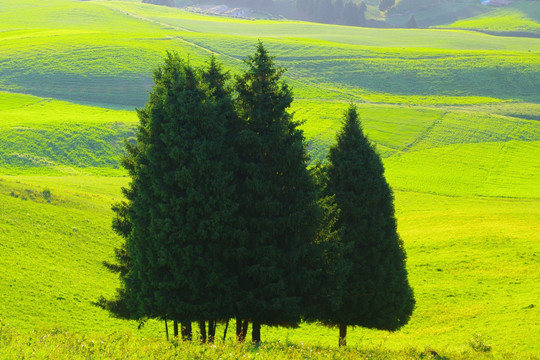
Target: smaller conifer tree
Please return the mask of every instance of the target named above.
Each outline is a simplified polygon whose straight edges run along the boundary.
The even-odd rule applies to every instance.
[[[407,28],[418,28],[418,24],[417,23],[414,15],[411,15],[411,16],[407,24]]]
[[[346,345],[346,332],[348,325],[388,330],[395,330],[407,323],[412,313],[415,303],[412,290],[408,282],[405,264],[406,257],[402,242],[398,235],[393,202],[393,194],[384,176],[384,170],[381,160],[374,147],[363,133],[359,120],[356,106],[351,104],[346,113],[343,127],[337,136],[337,143],[331,147],[328,156],[327,184],[325,190],[327,196],[333,196],[339,211],[338,219],[335,223],[342,251],[341,257],[345,264],[341,282],[341,305],[326,318],[320,320],[340,327],[339,345]]]

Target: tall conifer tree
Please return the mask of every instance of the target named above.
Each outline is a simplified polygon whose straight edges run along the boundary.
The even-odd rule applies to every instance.
[[[283,325],[296,325],[299,320],[302,299],[314,288],[314,269],[311,243],[315,236],[319,211],[316,201],[316,188],[306,168],[307,156],[303,134],[287,110],[292,102],[292,91],[281,79],[284,70],[276,66],[263,45],[259,41],[255,54],[246,61],[248,68],[236,81],[238,113],[246,125],[239,139],[238,148],[241,164],[240,182],[241,186],[240,214],[246,223],[246,233],[238,254],[239,271],[243,275],[241,279],[241,295],[237,316],[253,321],[252,337],[254,342],[260,342],[260,324]]]
[[[414,15],[411,15],[411,17],[409,19],[406,27],[409,28],[418,28],[418,24],[417,23]]]
[[[132,229],[130,213],[131,202],[136,194],[137,165],[142,161],[141,155],[144,154],[145,148],[148,144],[148,119],[138,110],[140,121],[135,141],[125,140],[125,146],[126,152],[121,161],[122,166],[128,171],[131,181],[128,187],[122,187],[122,193],[126,199],[113,204],[112,209],[115,214],[112,223],[112,228],[123,240],[119,248],[114,249],[116,262],[112,263],[107,261],[103,262],[104,266],[112,272],[118,274],[120,279],[124,279],[130,271],[132,264],[132,260],[127,247],[127,241]],[[117,289],[113,298],[107,299],[102,295],[95,304],[110,312],[115,317],[123,319],[143,321],[144,315],[134,308],[129,306],[127,302],[128,296],[125,285],[122,283],[121,287]]]
[[[232,291],[236,290],[235,279],[228,270],[233,259],[227,250],[235,231],[236,206],[233,200],[233,167],[235,163],[231,137],[238,128],[238,120],[235,115],[229,91],[224,87],[226,77],[213,58],[208,69],[201,74],[185,63],[174,53],[169,53],[163,65],[154,72],[154,86],[145,108],[139,111],[141,123],[137,146],[137,156],[132,159],[132,182],[128,191],[130,203],[126,203],[129,231],[126,248],[131,260],[129,271],[123,278],[125,287],[126,303],[131,312],[140,316],[167,318],[184,323],[186,329],[193,320],[230,318],[234,313]]]
[[[402,241],[399,237],[394,213],[393,194],[385,178],[383,165],[374,147],[363,133],[355,106],[351,104],[345,115],[345,119],[342,130],[337,134],[337,143],[331,147],[328,156],[329,161],[327,175],[326,196],[334,196],[339,213],[335,226],[338,231],[343,251],[341,255],[347,266],[347,271],[342,274],[341,306],[323,321],[340,326],[340,345],[346,345],[346,330],[348,325],[388,330],[395,330],[407,323],[412,313],[415,303],[412,290],[409,285],[405,266],[406,256]]]
[[[359,13],[357,9],[357,4],[350,0],[344,5],[344,9],[342,13],[343,14],[342,19],[342,23],[345,25],[355,26],[359,25]]]
[[[334,21],[339,24],[342,23],[342,18],[343,14],[344,6],[343,0],[336,0],[333,2],[334,10]]]

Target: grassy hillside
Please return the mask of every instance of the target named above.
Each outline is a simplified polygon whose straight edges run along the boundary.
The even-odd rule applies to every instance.
[[[84,106],[31,96],[6,93],[0,93],[0,140],[2,147],[0,154],[0,166],[12,170],[21,168],[26,171],[33,169],[41,172],[46,169],[50,171],[58,170],[69,171],[69,167],[89,168],[93,167],[118,169],[123,147],[124,139],[133,137],[136,117],[133,112],[112,110],[101,108]]]
[[[356,358],[360,353],[371,358],[425,358],[429,348],[448,358],[533,358],[540,356],[538,337],[539,266],[540,163],[540,39],[499,37],[465,31],[441,30],[366,29],[288,21],[250,21],[198,15],[175,9],[118,1],[0,0],[0,254],[0,358],[32,356],[39,358],[83,358],[136,352],[149,358],[166,356],[235,358],[240,356],[305,358],[308,351],[322,358]],[[396,334],[355,328],[350,335],[351,352],[335,352],[337,330],[306,324],[295,330],[263,328],[264,352],[248,348],[233,349],[189,347],[186,351],[171,345],[163,350],[163,323],[150,322],[139,332],[135,324],[115,320],[91,304],[102,294],[112,294],[118,282],[100,263],[111,258],[119,240],[110,228],[112,202],[120,198],[120,188],[130,180],[119,166],[123,140],[132,137],[138,120],[133,107],[145,105],[153,68],[158,65],[167,50],[177,50],[197,67],[213,52],[234,74],[242,70],[242,62],[260,38],[286,72],[295,94],[293,110],[303,126],[312,160],[323,159],[340,126],[341,113],[350,101],[358,103],[364,129],[382,156],[390,184],[394,188],[399,230],[408,253],[408,268],[418,305],[410,324]],[[475,339],[493,347],[491,351],[480,355],[470,344]],[[89,354],[90,340],[105,342]],[[519,3],[505,12],[526,5]]]
[[[418,26],[422,28],[434,27],[468,29],[484,31],[494,31],[501,35],[513,34],[523,36],[540,36],[540,5],[537,1],[519,0],[513,1],[510,5],[502,7],[481,5],[480,1],[474,0],[450,1],[408,0],[398,0],[395,7],[386,14],[386,22],[398,27],[405,27],[411,15],[415,16]]]
[[[520,353],[538,353],[535,331],[538,314],[537,300],[540,295],[535,284],[539,281],[540,267],[536,258],[538,247],[537,228],[532,226],[540,210],[539,200],[454,197],[397,191],[396,198],[400,233],[408,250],[410,280],[415,290],[418,305],[411,323],[395,334],[361,329],[352,330],[350,342],[353,347],[380,346],[385,349],[431,348],[441,353],[470,350],[469,341],[477,332],[488,339],[496,355],[514,350]],[[110,228],[110,203],[119,197],[119,187],[127,182],[127,178],[85,176],[0,176],[1,211],[0,230],[2,253],[0,264],[6,275],[1,278],[0,317],[20,332],[40,328],[76,332],[80,334],[110,333],[136,328],[136,324],[113,320],[91,304],[99,295],[111,293],[116,285],[113,276],[105,271],[100,262],[111,258],[111,248],[119,243]],[[326,347],[335,345],[338,331],[314,325],[305,325],[296,330],[263,328],[264,340]],[[161,336],[162,324],[150,322],[139,336]],[[44,189],[50,191],[49,203],[44,197]],[[224,331],[221,324],[218,332]]]
[[[28,329],[48,325],[88,331],[104,330],[108,327],[120,324],[109,319],[107,314],[90,304],[99,292],[113,292],[115,287],[114,278],[100,264],[101,260],[111,259],[110,249],[119,242],[108,228],[110,221],[110,201],[118,196],[120,183],[116,178],[74,177],[15,178],[2,176],[0,183],[1,215],[0,233],[2,253],[0,266],[5,274],[1,277],[0,314],[4,322],[14,324],[19,328]]]
[[[540,82],[538,47],[538,39],[510,39],[465,32],[449,31],[370,29],[292,22],[248,21],[198,15],[164,7],[122,2],[76,2],[53,0],[43,7],[39,1],[26,1],[15,4],[2,0],[4,32],[0,33],[0,89],[93,104],[130,108],[144,104],[151,81],[151,71],[159,62],[166,50],[175,49],[189,57],[193,64],[202,63],[209,52],[214,52],[229,66],[238,69],[258,38],[263,39],[271,51],[290,69],[289,73],[297,98],[351,98],[364,101],[421,104],[483,103],[504,100],[539,101],[534,85]],[[17,11],[29,14],[25,19],[4,15]],[[47,25],[45,19],[61,17],[63,22]],[[23,25],[27,20],[31,27]]]
[[[410,108],[394,105],[361,104],[359,108],[365,130],[385,160],[388,173],[395,178],[395,187],[406,190],[423,191],[452,195],[471,195],[525,197],[540,197],[538,190],[534,185],[540,173],[540,165],[537,160],[540,125],[538,121],[472,111],[415,107]],[[0,154],[0,166],[4,174],[18,174],[32,172],[38,174],[120,174],[119,161],[123,151],[123,140],[133,136],[137,120],[134,112],[104,109],[16,94],[0,93],[0,102],[7,105],[0,112],[3,120],[0,126],[0,137],[3,145]],[[340,126],[340,117],[346,106],[346,102],[313,100],[297,100],[293,107],[296,119],[304,121],[303,129],[309,141],[309,150],[313,161],[323,159]]]
[[[496,8],[490,7],[484,12],[473,17],[460,20],[453,23],[448,27],[467,29],[487,30],[499,32],[520,32],[540,35],[540,4],[536,1],[518,1],[510,6],[501,8]]]

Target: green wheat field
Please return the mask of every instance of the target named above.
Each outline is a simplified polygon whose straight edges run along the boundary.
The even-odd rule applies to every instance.
[[[434,29],[374,29],[282,20],[236,19],[198,14],[134,1],[0,0],[0,359],[92,359],[161,358],[362,359],[538,359],[540,355],[540,38],[489,35],[475,30],[512,31],[523,25],[530,32],[539,32],[540,2],[518,0],[510,7],[493,10]],[[120,165],[124,139],[134,137],[138,120],[134,109],[145,105],[152,82],[152,71],[161,62],[167,50],[176,50],[194,66],[204,65],[212,53],[234,74],[243,70],[243,59],[252,54],[259,38],[279,65],[286,68],[285,79],[294,90],[293,117],[301,121],[312,162],[324,159],[339,127],[342,114],[351,101],[358,105],[364,130],[376,145],[384,163],[388,181],[394,190],[398,227],[408,255],[407,266],[417,305],[409,324],[395,333],[355,328],[349,333],[347,349],[338,349],[338,331],[316,324],[303,324],[297,329],[262,327],[262,346],[235,345],[230,324],[228,337],[211,345],[165,341],[164,322],[150,321],[139,330],[136,322],[117,320],[93,304],[101,295],[112,296],[120,281],[101,264],[113,260],[113,250],[122,240],[111,230],[111,204],[121,198],[121,189],[130,179]],[[218,325],[217,334],[223,335],[224,324]]]

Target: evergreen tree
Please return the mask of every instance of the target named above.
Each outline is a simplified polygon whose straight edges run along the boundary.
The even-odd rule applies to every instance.
[[[367,24],[366,16],[367,6],[365,2],[363,1],[358,5],[359,4],[356,5],[357,11],[358,22],[358,26],[366,26]]]
[[[341,24],[343,15],[344,5],[343,0],[335,0],[333,4],[334,10],[334,14],[335,22]]]
[[[332,22],[334,19],[334,11],[333,6],[331,0],[319,0],[317,11],[317,19],[319,22],[328,23]]]
[[[387,11],[395,5],[395,0],[381,0],[379,4],[379,9],[381,12],[385,12]]]
[[[273,1],[274,0],[260,0],[259,7],[266,10],[270,10],[274,9],[275,5]]]
[[[260,342],[260,324],[295,326],[300,319],[302,299],[315,289],[315,269],[312,243],[317,231],[316,227],[319,210],[316,201],[317,195],[315,186],[306,168],[307,157],[303,133],[287,111],[293,99],[291,90],[281,79],[283,69],[277,67],[260,41],[254,55],[245,61],[249,69],[236,79],[237,99],[237,110],[246,125],[240,136],[237,149],[241,160],[240,195],[240,215],[245,221],[246,236],[241,239],[237,270],[241,275],[241,297],[238,303],[237,317],[253,321],[252,336],[254,342]]]
[[[345,277],[341,274],[348,273],[350,266],[343,257],[345,250],[340,236],[341,230],[336,226],[340,212],[335,200],[335,195],[329,194],[326,188],[328,181],[328,164],[318,163],[309,170],[319,190],[319,198],[318,202],[322,213],[314,246],[316,250],[316,261],[320,270],[317,276],[318,292],[305,299],[303,306],[303,320],[310,322],[314,322],[331,318],[332,314],[339,310],[342,302],[342,290]]]
[[[367,6],[365,2],[366,1],[362,1],[359,6],[358,5],[360,11],[363,13],[365,13],[367,10]]]
[[[122,187],[122,193],[126,199],[113,204],[112,209],[115,214],[112,223],[112,228],[123,240],[120,247],[114,249],[116,263],[104,261],[103,264],[110,271],[117,274],[121,280],[125,278],[131,269],[132,261],[128,251],[126,242],[131,232],[130,209],[131,201],[134,197],[136,190],[135,186],[137,175],[136,167],[137,163],[141,161],[139,156],[143,153],[148,142],[148,126],[147,119],[141,116],[141,112],[138,110],[140,121],[137,133],[136,141],[132,142],[128,140],[125,141],[125,146],[126,152],[121,161],[122,166],[127,170],[132,180],[128,187]],[[128,307],[127,299],[128,297],[124,283],[122,286],[116,290],[115,296],[109,300],[102,295],[95,304],[108,311],[115,317],[128,320],[138,320],[142,325],[143,321],[143,316],[132,308]]]
[[[94,304],[110,312],[113,317],[128,320],[139,320],[141,324],[143,321],[127,307],[125,287],[116,288],[116,292],[113,298],[108,299],[103,296],[100,297]],[[115,248],[115,255],[116,263],[111,263],[104,260],[103,265],[113,273],[118,274],[119,278],[125,276],[129,271],[131,263],[131,259],[128,254],[125,242],[123,242],[120,248]]]
[[[306,13],[310,15],[315,15],[318,7],[319,0],[306,0]]]
[[[357,21],[356,27],[357,26],[366,26],[367,23],[364,10],[363,12],[360,5],[356,5]]]
[[[385,179],[383,165],[373,146],[363,133],[355,106],[351,104],[346,113],[343,129],[337,134],[337,142],[329,151],[326,196],[335,196],[335,201],[339,210],[339,215],[335,225],[339,233],[343,258],[349,269],[343,273],[341,294],[342,302],[339,309],[323,320],[331,324],[338,325],[340,330],[340,345],[346,345],[346,330],[349,325],[388,330],[395,330],[407,323],[412,313],[415,303],[412,290],[408,282],[405,264],[406,257],[402,242],[398,235],[393,203],[393,194]]]
[[[139,316],[175,319],[175,333],[178,334],[176,323],[181,322],[186,337],[190,336],[190,325],[192,321],[230,317],[233,313],[233,298],[231,294],[236,288],[234,276],[228,272],[229,264],[233,259],[228,249],[234,236],[236,206],[233,201],[233,174],[234,154],[230,145],[234,142],[225,138],[231,134],[230,129],[235,117],[229,93],[224,87],[225,76],[213,58],[209,67],[202,75],[185,63],[174,53],[168,53],[165,63],[154,72],[154,86],[145,108],[139,111],[145,144],[137,143],[140,152],[133,164],[132,194],[128,212],[131,231],[127,239],[127,250],[131,259],[131,266],[124,280],[128,309]]]
[[[417,22],[416,21],[414,15],[411,15],[411,16],[407,24],[407,28],[418,28]]]
[[[344,25],[355,26],[359,25],[359,21],[357,8],[356,4],[350,0],[344,5],[343,16],[342,20]]]

